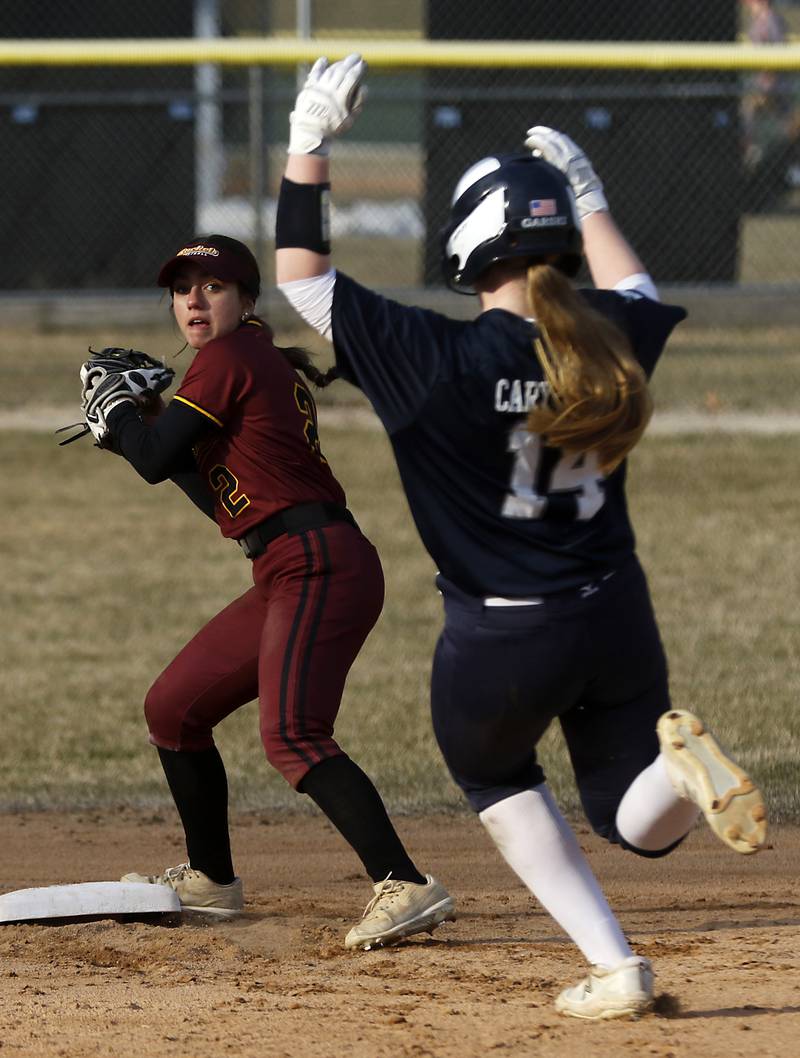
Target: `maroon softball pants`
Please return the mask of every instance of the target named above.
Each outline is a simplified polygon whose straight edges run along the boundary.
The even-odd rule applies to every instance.
[[[213,728],[230,713],[255,698],[259,699],[261,736],[269,762],[296,788],[311,767],[342,752],[332,735],[348,671],[379,615],[383,605],[384,583],[380,560],[374,547],[357,529],[342,521],[322,528],[277,538],[253,564],[254,586],[213,618],[183,649],[158,678],[146,696],[145,709],[152,744],[169,750],[200,751],[213,746]]]

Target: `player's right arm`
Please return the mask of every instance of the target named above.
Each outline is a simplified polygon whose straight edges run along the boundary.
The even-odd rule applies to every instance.
[[[367,64],[355,53],[340,61],[329,65],[327,58],[320,58],[314,63],[296,100],[294,109],[290,116],[290,134],[287,166],[280,196],[276,237],[278,284],[325,274],[330,268],[330,250],[328,226],[329,163],[330,140],[350,128],[362,107],[364,95],[363,82]]]
[[[330,139],[348,128],[360,109],[363,93],[362,82],[366,67],[358,55],[352,55],[330,66],[324,58],[315,63],[292,111],[287,165],[279,196],[276,229],[276,271],[278,286],[300,316],[333,344],[340,376],[364,390],[390,433],[411,421],[429,394],[439,373],[440,353],[447,340],[444,317],[397,304],[332,269],[328,216]]]
[[[328,156],[289,154],[279,196],[276,230],[276,277],[278,287],[299,315],[325,338],[332,341],[332,306],[336,272],[332,269],[329,235],[329,161]]]
[[[278,209],[278,229],[276,259],[276,278],[279,285],[289,282],[326,274],[331,268],[330,239],[322,240],[324,226],[327,222],[327,206],[323,192],[330,192],[329,156],[289,154],[287,161]],[[301,189],[300,194],[307,194],[307,189],[318,188],[321,201],[319,207],[314,203],[316,215],[311,218],[308,230],[305,234],[299,230],[292,232],[292,197],[298,194],[295,188]],[[281,245],[288,240],[294,242],[306,241],[307,246],[291,246]],[[321,245],[317,248],[311,248],[317,235]],[[298,218],[300,223],[309,218]]]

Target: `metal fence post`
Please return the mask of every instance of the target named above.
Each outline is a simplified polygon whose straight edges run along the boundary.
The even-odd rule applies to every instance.
[[[313,31],[313,0],[296,0],[296,34],[299,39],[311,39]],[[306,62],[297,66],[297,85],[299,90],[302,86],[308,73],[309,66]]]
[[[264,107],[263,102],[263,68],[254,64],[249,69],[249,88],[248,99],[251,207],[253,217],[252,226],[253,251],[260,266],[264,253],[264,236],[263,207],[265,167]]]
[[[195,87],[197,102],[195,130],[195,175],[196,203],[195,226],[198,231],[202,228],[205,208],[218,201],[221,193],[223,172],[222,121],[219,93],[221,77],[219,67],[214,64],[203,63],[195,66]],[[220,36],[220,17],[218,0],[195,0],[194,13],[194,35],[199,38],[211,38]]]

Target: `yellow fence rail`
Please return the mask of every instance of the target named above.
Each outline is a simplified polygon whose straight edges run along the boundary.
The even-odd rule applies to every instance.
[[[374,68],[473,67],[636,69],[643,70],[751,70],[800,71],[800,44],[757,45],[734,43],[666,43],[661,41],[629,43],[583,42],[453,41],[412,41],[286,37],[279,38],[64,40],[0,40],[0,66],[169,66],[205,63],[245,66],[259,65],[288,66],[308,62],[325,53],[332,61],[354,51],[360,52]]]

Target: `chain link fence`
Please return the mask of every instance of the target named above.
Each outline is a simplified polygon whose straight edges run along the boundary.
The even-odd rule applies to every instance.
[[[658,280],[662,282],[796,285],[800,271],[800,77],[785,74],[581,69],[498,69],[374,70],[370,78],[370,100],[360,121],[335,151],[333,233],[337,266],[382,287],[438,284],[438,231],[446,217],[451,189],[463,168],[489,152],[519,149],[527,125],[541,122],[562,128],[584,146],[603,176],[614,213]],[[4,159],[4,192],[0,202],[0,229],[6,251],[0,258],[0,291],[132,289],[151,286],[160,261],[191,234],[218,230],[252,244],[270,281],[275,198],[283,166],[288,120],[299,71],[289,67],[137,67],[0,67],[0,150]],[[785,40],[800,32],[800,2],[772,7],[766,0],[651,3],[586,4],[585,0],[506,0],[497,6],[478,0],[387,0],[378,5],[355,0],[179,0],[138,0],[135,11],[99,0],[39,0],[36,4],[2,5],[0,35],[6,38],[73,38],[302,36],[407,39],[685,41]]]

